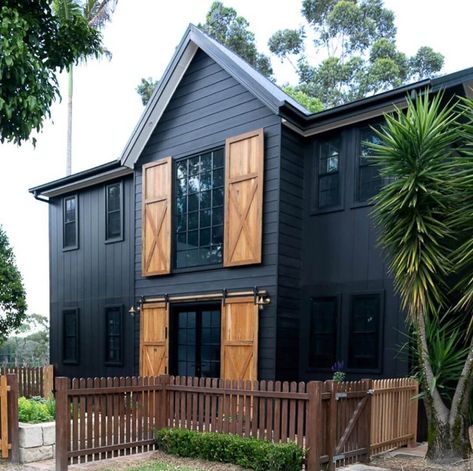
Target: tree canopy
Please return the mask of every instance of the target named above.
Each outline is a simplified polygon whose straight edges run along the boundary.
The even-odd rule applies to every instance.
[[[7,236],[0,225],[0,341],[4,340],[10,332],[15,331],[20,328],[22,321],[25,319],[27,306],[25,296],[25,292],[21,275],[16,265],[15,258]]]
[[[32,131],[41,129],[45,118],[49,116],[52,103],[60,95],[56,74],[84,57],[97,54],[101,51],[101,35],[97,30],[89,25],[84,17],[75,15],[65,21],[58,15],[53,14],[50,0],[37,0],[33,2],[25,0],[3,0],[0,10],[0,142],[12,142],[20,144],[29,138]]]
[[[396,36],[395,15],[393,11],[385,8],[383,0],[303,0],[301,12],[306,22],[306,26],[296,29],[286,29],[275,32],[268,43],[271,52],[281,59],[289,61],[295,68],[299,77],[298,89],[308,95],[320,99],[325,107],[332,107],[399,86],[410,81],[418,80],[433,75],[441,70],[444,60],[443,56],[428,46],[420,47],[415,56],[409,57],[397,49]]]

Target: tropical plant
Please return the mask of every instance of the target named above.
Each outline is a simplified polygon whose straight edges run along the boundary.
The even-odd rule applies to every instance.
[[[89,26],[83,18],[76,17],[66,22],[59,16],[52,13],[50,0],[21,1],[15,0],[1,0],[0,5],[0,36],[1,40],[0,57],[0,142],[11,142],[20,144],[29,138],[33,130],[40,131],[46,118],[50,116],[50,108],[53,102],[59,95],[59,90],[56,74],[86,56],[98,54],[101,49],[101,37],[99,32]],[[34,137],[31,142],[37,142]]]
[[[471,113],[467,125],[461,125],[458,108],[453,104],[444,105],[442,93],[431,99],[427,92],[414,101],[408,100],[407,110],[388,115],[382,129],[373,131],[379,136],[379,143],[370,145],[374,152],[374,161],[379,165],[381,174],[387,182],[375,198],[374,217],[381,230],[380,241],[389,256],[389,266],[398,292],[415,334],[421,382],[425,392],[425,402],[429,425],[429,440],[428,457],[441,462],[463,457],[471,451],[467,434],[469,409],[473,382],[473,345],[471,336],[464,335],[459,344],[449,346],[465,350],[460,376],[456,378],[450,402],[443,392],[432,360],[435,356],[435,341],[428,338],[428,323],[443,322],[445,313],[457,323],[466,323],[471,317],[467,287],[472,275],[471,260],[467,264],[464,259],[469,247],[466,242],[473,234],[473,213],[468,210],[472,192],[471,153],[463,151],[471,148],[473,134],[469,134],[473,120],[473,102],[465,102],[462,111],[464,115]]]
[[[78,20],[85,21],[90,28],[94,30],[100,30],[109,21],[118,1],[119,0],[53,0],[53,7],[56,14],[64,24]],[[67,103],[68,107],[67,132],[66,159],[66,175],[70,175],[72,170],[72,129],[73,107],[73,63],[67,67],[68,77],[68,99]],[[102,48],[101,52],[110,58],[112,54],[106,49]]]
[[[398,86],[411,80],[418,80],[433,75],[442,69],[444,59],[441,54],[426,46],[421,47],[414,56],[409,57],[397,49],[396,38],[395,13],[384,6],[384,0],[303,0],[301,13],[308,24],[301,28],[280,30],[274,33],[268,43],[271,52],[284,61],[288,61],[299,75],[299,88],[309,96],[316,97],[327,107],[339,105],[375,93]]]

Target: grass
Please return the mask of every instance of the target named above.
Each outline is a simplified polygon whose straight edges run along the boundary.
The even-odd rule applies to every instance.
[[[128,471],[205,471],[197,468],[192,468],[156,461],[157,462],[149,463],[129,468],[125,469]],[[105,470],[106,471],[115,471],[110,469]]]

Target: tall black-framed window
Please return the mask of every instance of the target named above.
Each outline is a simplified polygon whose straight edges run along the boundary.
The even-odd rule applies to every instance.
[[[122,306],[107,306],[105,309],[105,320],[106,324],[105,333],[105,362],[109,365],[121,365],[123,362],[123,311]]]
[[[382,298],[380,294],[361,294],[351,296],[351,305],[349,337],[349,345],[348,366],[351,369],[366,370],[377,370],[380,366],[380,348],[382,307],[381,302]]]
[[[358,202],[365,202],[369,200],[378,193],[382,185],[382,179],[379,173],[378,167],[373,163],[372,159],[374,152],[369,146],[369,143],[373,143],[377,144],[381,141],[379,139],[371,127],[367,126],[359,129],[358,163],[356,174],[356,192],[355,197]]]
[[[319,297],[311,299],[310,325],[309,340],[309,367],[320,369],[329,369],[337,360],[337,341],[338,301],[337,297]]]
[[[332,138],[324,140],[318,144],[317,161],[317,181],[316,208],[320,210],[337,207],[341,204],[340,164],[341,146],[341,138],[337,136]]]
[[[76,307],[72,309],[67,309],[63,310],[63,363],[70,364],[77,364],[79,361],[79,311]]]
[[[175,167],[175,252],[174,262],[175,268],[186,268],[206,265],[221,264],[223,255],[224,187],[224,149],[215,150],[178,160]]]
[[[63,199],[63,249],[68,250],[77,249],[79,245],[78,242],[78,198],[76,194],[71,196],[68,196]]]
[[[123,186],[121,181],[110,184],[105,186],[105,210],[106,214],[105,223],[105,231],[106,233],[105,238],[106,242],[114,242],[123,240]]]
[[[221,321],[221,311],[219,305],[209,304],[211,305],[199,305],[179,306],[172,309],[171,314],[171,372],[176,375],[183,376],[209,377],[216,378],[220,376]]]

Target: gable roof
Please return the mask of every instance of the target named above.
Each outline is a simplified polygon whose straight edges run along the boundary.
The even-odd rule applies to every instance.
[[[229,49],[212,38],[193,25],[189,25],[174,55],[164,73],[147,106],[124,149],[120,159],[122,165],[133,167],[160,119],[189,65],[198,49],[202,50],[241,84],[252,93],[274,113],[278,114],[281,107],[288,104],[300,113],[305,115],[310,114],[308,110],[287,94],[281,89]]]

